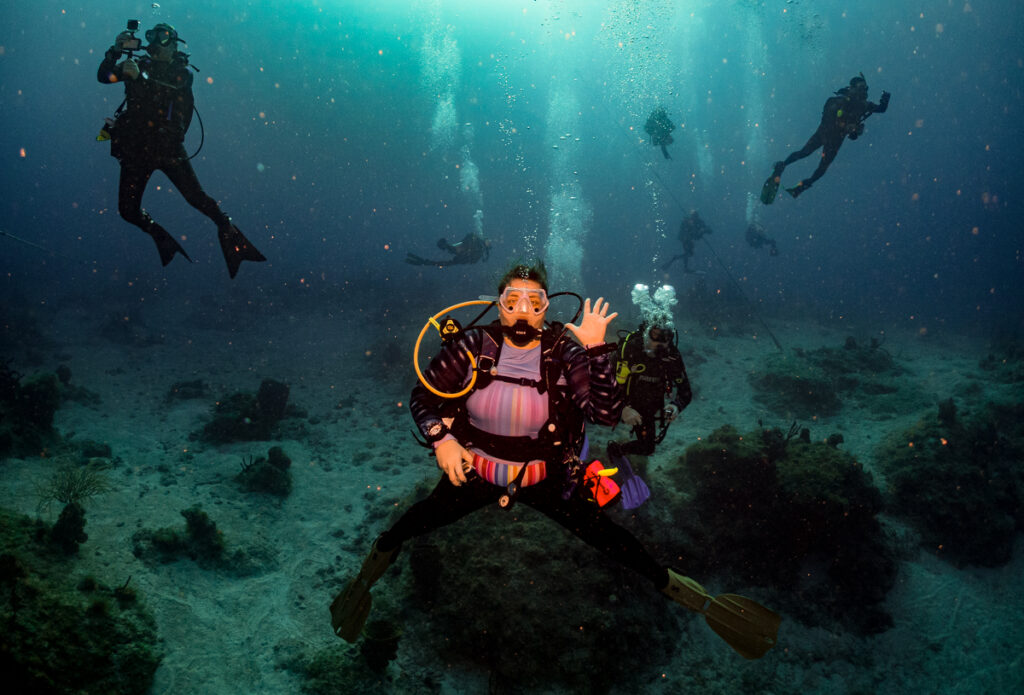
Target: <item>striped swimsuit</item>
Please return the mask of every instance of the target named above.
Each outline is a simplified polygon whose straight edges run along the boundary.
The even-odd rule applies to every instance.
[[[474,391],[466,401],[470,423],[483,431],[502,436],[535,436],[548,419],[548,395],[539,393],[534,387],[493,380],[484,388]],[[497,367],[497,373],[502,376],[535,380],[540,379],[541,346],[523,350],[505,343]],[[474,454],[473,467],[482,478],[496,485],[505,486],[516,478],[524,462],[498,458],[477,447],[469,449]],[[538,483],[546,477],[546,463],[540,459],[529,462],[521,484],[524,487]],[[559,376],[559,384],[565,384],[564,376]]]

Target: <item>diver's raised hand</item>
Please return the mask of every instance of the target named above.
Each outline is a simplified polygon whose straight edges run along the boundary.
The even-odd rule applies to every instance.
[[[439,442],[435,448],[435,455],[440,469],[446,474],[453,485],[458,486],[467,481],[466,473],[471,467],[474,455],[461,446],[457,440],[450,439]]]
[[[609,304],[600,297],[594,302],[592,309],[590,298],[585,299],[584,310],[579,325],[570,324],[566,326],[584,347],[590,347],[604,343],[607,325],[618,315],[616,311],[608,316]]]

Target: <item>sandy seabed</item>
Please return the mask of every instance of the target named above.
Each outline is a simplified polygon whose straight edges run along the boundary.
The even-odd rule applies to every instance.
[[[380,524],[366,515],[408,495],[419,482],[436,480],[437,470],[412,440],[407,404],[413,377],[409,358],[417,327],[400,339],[401,363],[381,357],[390,338],[383,323],[372,321],[357,330],[327,314],[283,315],[243,321],[155,320],[157,343],[119,346],[102,338],[80,310],[57,311],[49,329],[57,345],[41,370],[67,363],[75,384],[95,392],[103,399],[98,407],[66,402],[54,423],[64,437],[107,442],[118,464],[108,472],[113,490],[87,502],[87,534],[74,570],[116,585],[130,579],[156,617],[164,654],[152,693],[297,693],[302,689],[298,675],[281,667],[282,653],[344,646],[330,630],[328,605],[347,577],[355,572]],[[674,658],[657,670],[609,687],[614,693],[744,693],[751,670],[776,693],[1024,693],[1024,549],[1018,541],[1011,563],[999,568],[958,570],[923,550],[901,565],[898,579],[885,604],[895,625],[883,634],[864,638],[784,620],[777,647],[759,662],[745,662],[724,645],[696,618],[684,623]],[[749,431],[759,422],[785,428],[790,422],[756,404],[747,376],[775,346],[765,337],[713,334],[682,324],[681,347],[703,357],[688,366],[696,397],[649,463],[654,468],[672,465],[681,449],[727,422]],[[969,382],[982,382],[987,399],[1011,398],[1013,385],[995,383],[977,365],[987,346],[964,339],[909,335],[889,336],[885,345],[930,402],[919,410],[878,419],[856,410],[808,424],[816,437],[842,432],[845,448],[871,469],[874,448],[885,435],[914,423],[939,401],[962,393]],[[145,564],[133,555],[131,536],[138,530],[182,525],[181,510],[200,503],[231,543],[268,549],[272,560],[266,571],[242,578],[201,568],[187,558],[163,565]],[[290,384],[290,401],[309,415],[290,437],[268,441],[203,446],[189,437],[205,423],[214,399],[238,391],[255,391],[264,377]],[[243,457],[264,455],[271,445],[281,445],[292,460],[293,492],[284,500],[243,492],[234,480]],[[488,692],[488,675],[424,662],[427,652],[405,639],[388,673],[436,671],[438,692]],[[35,485],[56,468],[52,459],[6,460],[0,490],[4,506],[35,516]],[[807,349],[842,345],[846,332],[808,322],[778,322],[772,327],[782,345]],[[167,402],[172,383],[198,379],[208,384],[208,398]],[[591,437],[606,442],[611,431],[599,429]]]

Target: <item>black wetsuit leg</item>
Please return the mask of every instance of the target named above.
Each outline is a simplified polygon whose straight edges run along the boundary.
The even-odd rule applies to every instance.
[[[622,453],[649,456],[654,453],[656,435],[658,427],[658,422],[655,411],[638,411],[642,418],[641,424],[633,427],[633,432],[636,439],[621,446]]]
[[[378,548],[384,551],[392,550],[405,541],[454,522],[473,512],[497,501],[505,491],[502,487],[489,483],[474,472],[467,475],[467,482],[458,487],[454,486],[446,476],[442,477],[429,496],[411,506],[395,525],[381,535],[377,542]]]
[[[807,188],[823,176],[836,156],[844,139],[843,135],[830,134],[823,138],[821,161],[812,175],[803,181],[803,185]]]
[[[230,225],[230,219],[219,207],[214,199],[205,193],[183,148],[179,156],[163,161],[159,167],[190,205],[204,214],[220,227]]]
[[[153,220],[142,210],[141,203],[144,192],[155,168],[147,163],[122,162],[120,168],[118,210],[121,217],[126,221],[149,233]]]
[[[139,156],[121,160],[118,209],[121,216],[124,220],[138,227],[156,242],[162,265],[167,266],[176,254],[180,254],[187,260],[191,261],[190,257],[176,240],[163,228],[153,220],[141,206],[142,197],[153,172],[158,168],[149,157]]]
[[[694,255],[695,245],[693,239],[687,239],[683,241],[684,253],[681,255],[684,263],[684,269],[686,272],[690,272],[689,261]]]
[[[585,500],[576,493],[567,500],[562,499],[563,486],[560,477],[556,475],[535,485],[524,488],[519,495],[519,501],[541,512],[608,557],[648,578],[659,589],[668,583],[667,571],[630,532],[615,523],[595,504]]]
[[[819,148],[823,146],[824,142],[823,133],[820,127],[811,137],[801,149],[790,154],[784,161],[784,166],[788,166],[794,162],[807,157]]]

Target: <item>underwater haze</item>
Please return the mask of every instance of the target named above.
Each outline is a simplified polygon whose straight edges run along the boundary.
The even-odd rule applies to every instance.
[[[193,164],[202,183],[270,261],[265,267],[245,267],[232,290],[327,293],[357,285],[391,301],[435,287],[436,271],[421,279],[401,262],[407,250],[430,251],[440,236],[462,238],[481,209],[483,230],[494,243],[492,261],[544,255],[546,249],[581,259],[548,258],[555,286],[608,295],[644,280],[686,285],[688,278],[659,273],[659,262],[679,251],[675,231],[685,211],[698,210],[716,233],[707,241],[763,311],[811,311],[814,315],[925,331],[1019,329],[1021,297],[1020,219],[1021,5],[1014,2],[779,2],[308,2],[211,3],[201,8],[176,3],[14,4],[3,11],[4,231],[46,248],[48,253],[2,238],[6,283],[33,300],[122,290],[142,301],[150,291],[181,297],[225,285],[211,228],[156,176],[143,204],[174,236],[186,236],[198,268],[179,262],[161,270],[148,240],[116,217],[117,165],[94,135],[121,102],[121,88],[96,84],[95,67],[127,18],[173,23],[188,42],[205,141]],[[823,101],[859,71],[866,75],[874,101],[883,89],[894,94],[890,110],[869,120],[862,140],[846,144],[813,193],[766,208],[751,202],[773,162],[801,145],[816,127]],[[670,161],[644,142],[643,122],[657,104],[678,124]],[[742,232],[755,219],[780,243],[784,255],[770,261],[744,246]],[[450,271],[441,303],[478,292],[451,279],[479,282],[488,275]],[[195,121],[186,141],[191,153],[201,140]],[[709,262],[712,283],[722,282],[722,266]],[[808,175],[814,157],[792,167]]]
[[[58,518],[37,509],[38,482],[58,469],[54,454],[87,439],[107,443],[111,489],[87,504],[89,539],[58,573],[136,587],[153,614],[159,656],[134,693],[591,692],[553,676],[517,681],[514,666],[490,654],[459,661],[432,644],[423,609],[395,584],[389,613],[410,621],[383,667],[330,634],[327,605],[356,569],[393,508],[405,508],[438,473],[409,436],[413,349],[423,323],[447,306],[493,293],[513,261],[544,261],[552,290],[606,298],[620,315],[611,329],[634,329],[644,316],[633,287],[672,285],[679,300],[674,317],[696,398],[647,466],[652,487],[689,484],[674,468],[687,450],[730,421],[742,432],[801,420],[817,442],[838,431],[884,495],[893,493],[879,447],[930,417],[944,400],[979,418],[991,401],[1019,415],[1024,353],[1024,4],[1018,0],[235,0],[123,2],[31,0],[0,8],[0,284],[0,367],[12,386],[64,364],[95,398],[62,396],[50,439],[30,451],[0,448],[0,507],[49,525]],[[953,562],[915,541],[916,518],[890,505],[900,571],[885,609],[895,625],[889,632],[819,624],[746,576],[758,599],[780,607],[785,619],[781,645],[753,665],[735,658],[697,619],[647,596],[669,614],[645,663],[616,669],[607,692],[1011,693],[1024,686],[1024,630],[1001,622],[1001,610],[1023,625],[1021,512],[1015,500],[1005,508],[1012,552],[1002,563]],[[96,68],[129,19],[175,26],[193,67],[196,113],[184,143],[202,187],[265,257],[228,276],[214,223],[190,206],[162,172],[150,179],[142,206],[189,253],[163,266],[151,240],[118,213],[119,166],[97,134],[125,98],[121,84],[100,84]],[[870,392],[838,415],[760,400],[756,380],[775,352],[797,357],[844,342],[892,352],[914,394],[896,404]],[[872,115],[809,192],[763,204],[759,196],[775,162],[802,147],[821,121],[823,103],[862,73],[872,102],[891,92],[888,110]],[[138,531],[175,525],[193,504],[201,504],[227,536],[258,538],[267,566],[247,574],[200,567],[187,558],[149,564],[138,556]],[[254,391],[267,378],[288,382],[303,425],[248,440],[195,444],[203,422],[234,391]],[[254,504],[232,484],[240,463],[278,443],[289,453],[295,484],[290,498]],[[487,259],[453,266],[438,240],[456,243],[471,232],[490,242]],[[630,528],[671,557],[672,517],[663,509]],[[710,229],[683,263],[680,224],[695,210]],[[676,126],[664,155],[643,127],[658,106]],[[1007,458],[1020,471],[1019,425],[992,416]],[[551,658],[599,663],[617,644],[610,632],[585,652]],[[820,159],[818,152],[785,168],[783,187],[809,177]],[[177,389],[203,381],[202,401],[175,402]],[[779,252],[747,243],[749,226],[757,224]],[[575,303],[553,298],[551,319],[571,320]],[[599,444],[629,435],[622,426],[590,435]],[[626,591],[612,586],[608,602],[627,609]],[[325,652],[349,665],[323,668]],[[116,692],[80,682],[75,692]],[[409,254],[440,262],[415,266]]]

